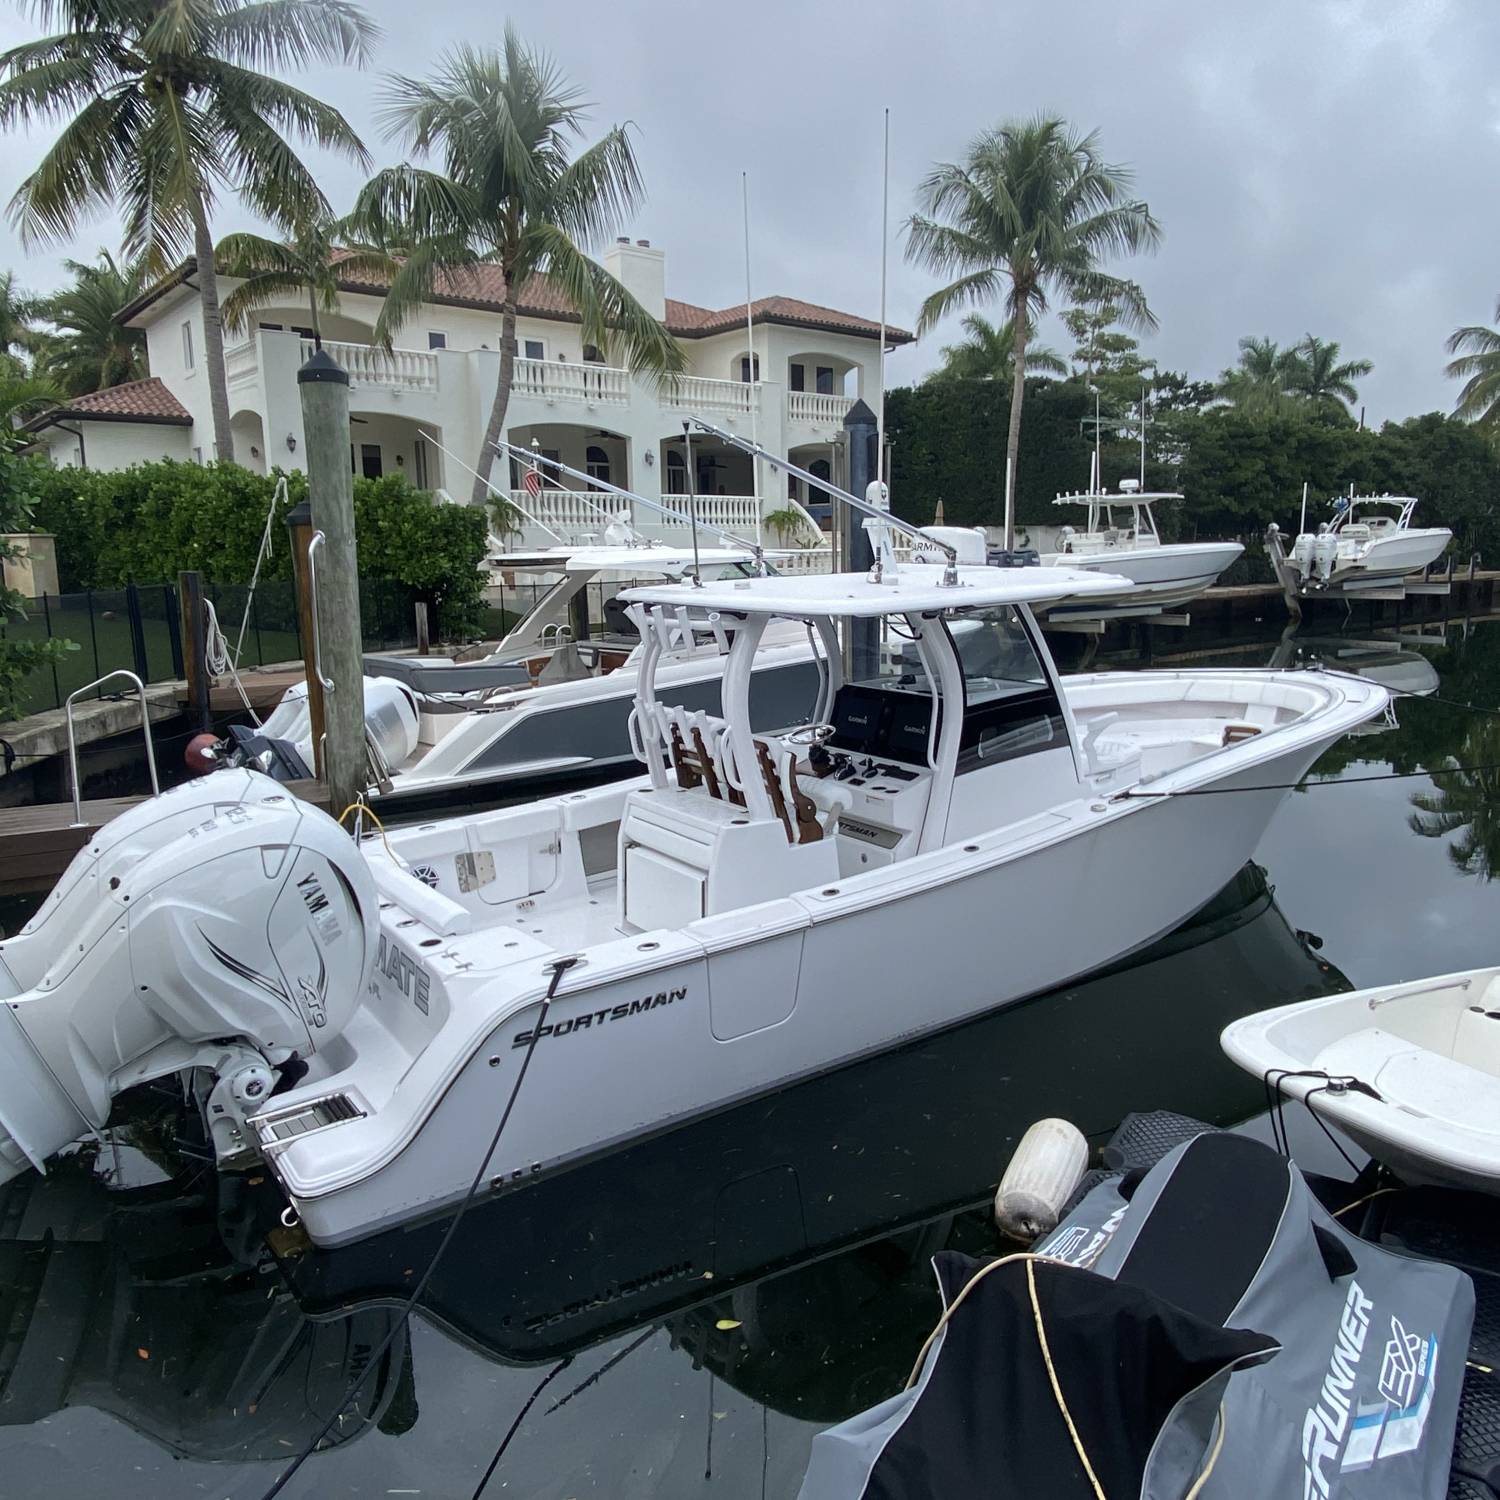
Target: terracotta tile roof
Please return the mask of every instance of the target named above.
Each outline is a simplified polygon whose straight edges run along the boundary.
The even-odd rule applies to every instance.
[[[751,305],[754,321],[811,327],[869,337],[879,337],[879,322],[783,295],[755,299]],[[715,311],[668,299],[666,322],[671,331],[682,336],[701,337],[731,330],[745,323],[745,304]],[[889,325],[886,330],[888,342],[896,344],[910,343],[914,336],[905,330]]]
[[[192,425],[192,416],[158,377],[150,377],[122,384],[75,398],[36,417],[24,425],[34,430],[66,418],[180,425]]]
[[[870,319],[788,297],[774,296],[758,299],[752,305],[755,321],[815,328],[862,337],[879,338],[879,323]],[[504,279],[496,265],[479,264],[439,275],[431,300],[436,303],[499,312],[503,305]],[[670,333],[683,338],[706,337],[730,331],[745,322],[745,305],[715,310],[667,298],[664,322]],[[524,285],[517,302],[521,315],[575,322],[578,316],[565,296],[542,275]],[[120,322],[128,322],[159,296],[183,282],[196,267],[191,258],[119,315]],[[379,296],[385,294],[389,283],[385,278],[356,275],[338,278],[341,290]],[[911,343],[913,334],[889,325],[886,336],[891,344]]]

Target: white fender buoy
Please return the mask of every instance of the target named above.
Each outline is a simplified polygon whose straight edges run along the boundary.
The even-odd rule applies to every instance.
[[[1010,1238],[1030,1242],[1056,1227],[1064,1206],[1074,1192],[1086,1169],[1090,1149],[1084,1136],[1073,1124],[1056,1117],[1036,1121],[1022,1137],[1007,1167],[996,1195],[993,1211],[998,1228]]]

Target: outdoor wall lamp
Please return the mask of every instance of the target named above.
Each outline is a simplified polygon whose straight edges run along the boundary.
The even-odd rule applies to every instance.
[[[643,456],[645,465],[648,467],[654,466],[654,453],[648,449]]]
[[[289,452],[295,452],[297,447],[297,440],[294,434],[290,432],[285,437],[286,446]]]

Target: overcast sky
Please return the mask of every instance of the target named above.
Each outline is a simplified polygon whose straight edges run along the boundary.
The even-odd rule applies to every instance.
[[[595,124],[633,120],[650,198],[628,230],[667,249],[669,295],[717,307],[743,299],[740,172],[750,173],[753,294],[786,293],[875,317],[880,301],[881,110],[892,109],[890,322],[911,327],[932,278],[903,262],[900,227],[920,177],[934,160],[955,158],[979,128],[1045,108],[1100,133],[1107,158],[1128,164],[1166,233],[1162,251],[1127,268],[1145,287],[1162,326],[1146,348],[1162,364],[1207,379],[1233,360],[1238,336],[1254,332],[1288,342],[1311,330],[1376,363],[1362,390],[1372,421],[1452,405],[1441,342],[1457,324],[1488,321],[1500,289],[1500,10],[1489,0],[1241,0],[1215,6],[1172,0],[1014,4],[1014,0],[866,0],[862,5],[753,0],[733,6],[645,0],[519,0],[507,7],[472,0],[370,1],[385,34],[373,72],[319,71],[297,81],[342,107],[382,164],[398,157],[373,123],[382,71],[422,72],[448,44],[496,39],[507,15],[596,101]],[[58,283],[61,257],[113,242],[115,225],[87,226],[70,246],[26,255],[7,226],[0,258],[36,290]],[[917,378],[935,364],[950,326],[891,358],[891,383]],[[321,177],[337,209],[347,208],[362,177],[356,167],[319,157]],[[41,136],[9,142],[0,186],[11,192],[48,142]],[[37,34],[12,12],[0,18],[0,46]],[[219,211],[220,232],[251,222],[231,201]],[[1066,334],[1050,319],[1044,336],[1066,349]]]

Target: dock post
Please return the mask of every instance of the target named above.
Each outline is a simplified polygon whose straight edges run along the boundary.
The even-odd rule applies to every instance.
[[[206,731],[210,727],[209,694],[206,642],[206,617],[203,605],[202,575],[198,571],[185,570],[178,573],[178,594],[181,619],[182,656],[187,692],[187,709],[190,720],[197,731]]]
[[[416,649],[418,655],[425,656],[430,653],[430,632],[428,604],[424,601],[416,601],[414,606]]]
[[[878,477],[876,446],[878,427],[876,415],[864,401],[857,399],[844,419],[848,458],[848,491],[864,500],[867,486]],[[853,681],[865,680],[878,675],[878,622],[874,619],[854,619],[849,622],[851,636],[850,675]],[[850,515],[842,534],[843,547],[837,563],[841,571],[868,573],[875,559],[861,515]]]
[[[286,519],[290,540],[297,627],[307,686],[307,696],[314,761],[313,775],[321,779],[323,768],[323,750],[326,726],[323,687],[314,666],[313,641],[312,591],[308,576],[308,552],[314,529],[310,504],[304,499],[288,512]]]
[[[311,599],[310,624],[312,676],[321,680],[325,737],[320,773],[329,790],[330,806],[335,814],[360,798],[368,786],[364,708],[361,621],[350,458],[349,376],[324,350],[316,351],[297,373],[307,453],[312,534],[303,560]]]

